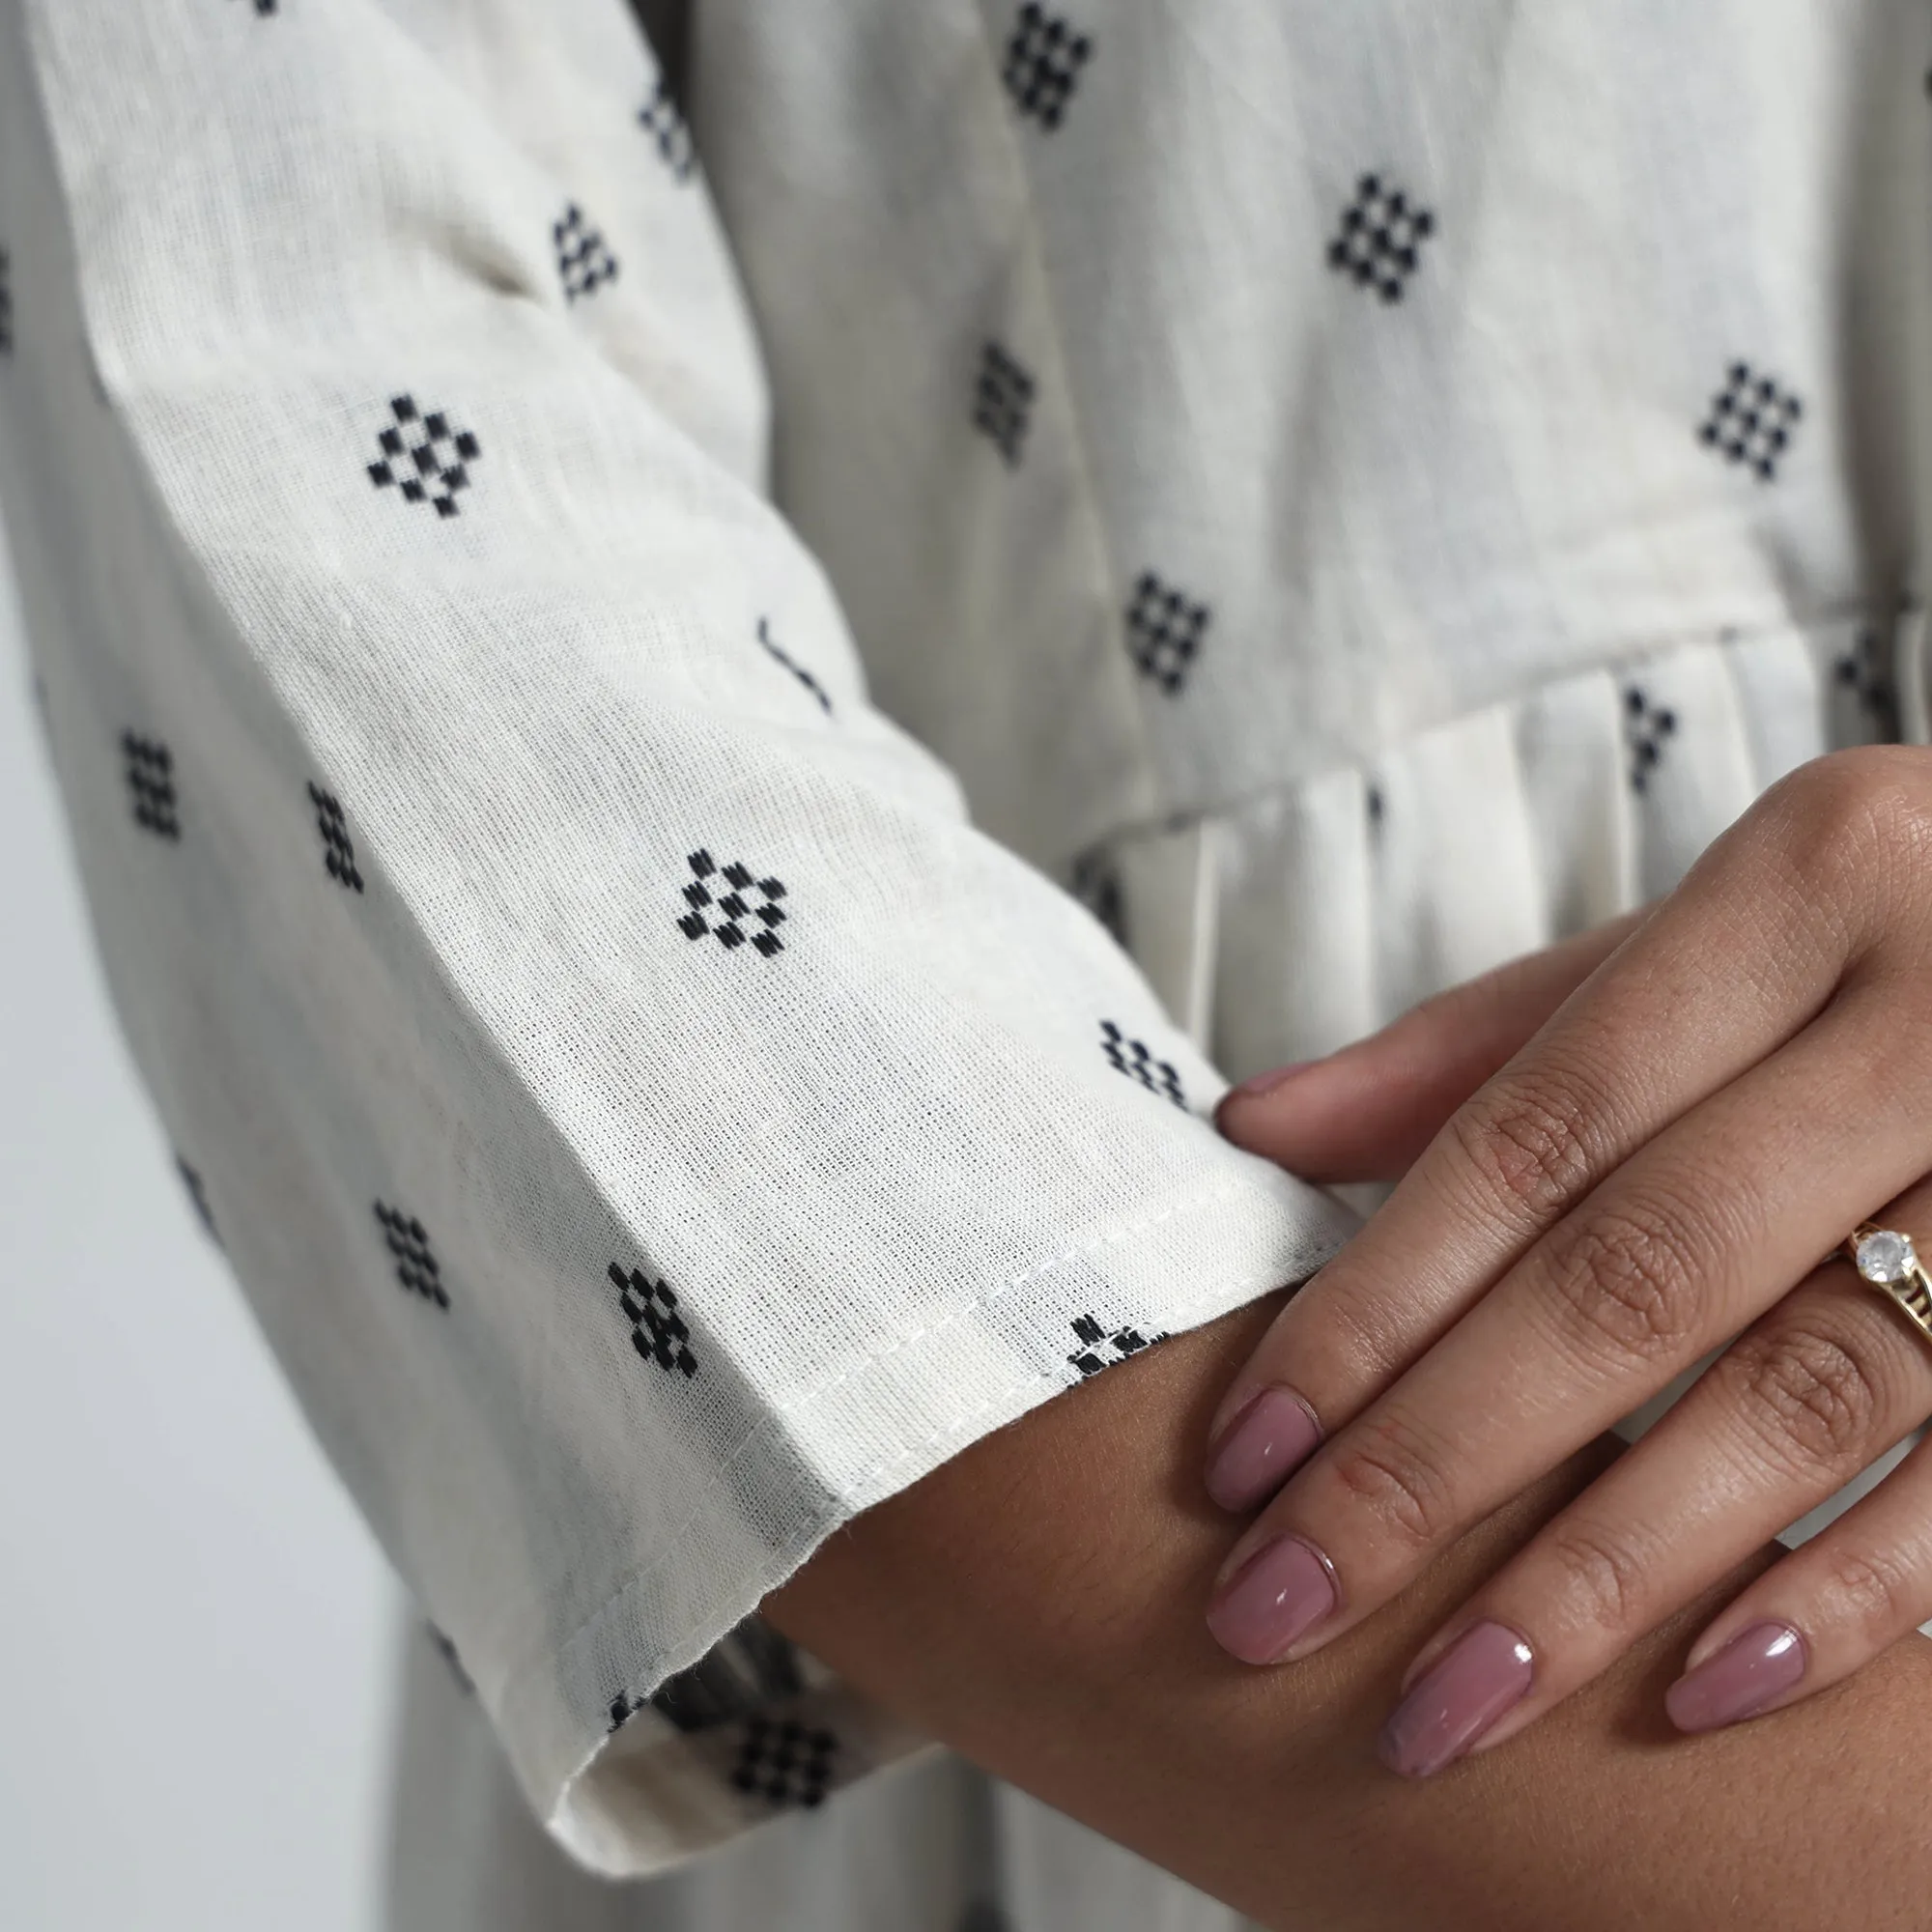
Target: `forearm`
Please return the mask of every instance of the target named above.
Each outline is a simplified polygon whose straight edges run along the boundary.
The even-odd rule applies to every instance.
[[[1702,1604],[1519,1741],[1420,1786],[1394,1779],[1374,1758],[1374,1739],[1412,1650],[1438,1619],[1585,1482],[1611,1451],[1593,1451],[1472,1534],[1397,1604],[1306,1662],[1261,1672],[1234,1663],[1206,1634],[1201,1607],[1231,1531],[1200,1492],[1201,1446],[1214,1399],[1273,1311],[1268,1303],[1161,1346],[989,1437],[833,1540],[766,1607],[774,1620],[858,1684],[980,1763],[1272,1926],[1348,1932],[1363,1928],[1569,1928],[1918,1925],[1932,1873],[1911,1780],[1932,1720],[1932,1649],[1906,1642],[1839,1689],[1770,1719],[1690,1742],[1669,1728],[1661,1701]]]

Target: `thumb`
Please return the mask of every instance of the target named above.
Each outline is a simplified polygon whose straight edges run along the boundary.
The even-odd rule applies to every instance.
[[[1378,1033],[1321,1059],[1262,1074],[1232,1089],[1217,1108],[1216,1122],[1229,1140],[1311,1181],[1336,1183],[1394,1179],[1404,1172],[1460,1105],[1513,1057],[1568,997],[1644,921],[1646,908],[1486,973],[1423,1002]]]

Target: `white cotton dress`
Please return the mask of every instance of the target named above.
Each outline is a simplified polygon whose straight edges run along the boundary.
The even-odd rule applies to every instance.
[[[931,1747],[756,1622],[755,1605],[839,1524],[1063,1388],[1319,1265],[1354,1225],[1342,1204],[1222,1144],[1208,1120],[1226,1079],[1339,1045],[1447,983],[1656,895],[1776,776],[1835,745],[1926,731],[1918,582],[1932,381],[1932,15],[1907,0],[1190,4],[1178,0],[698,0],[635,20],[621,0],[0,0],[0,483],[53,757],[115,997],[185,1173],[324,1443],[437,1634],[412,1639],[390,1914],[400,1932],[632,1926],[653,1932],[1069,1932],[1233,1927],[1227,1910]]]

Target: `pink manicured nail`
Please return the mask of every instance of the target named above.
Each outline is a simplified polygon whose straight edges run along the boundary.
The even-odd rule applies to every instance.
[[[1797,1631],[1781,1623],[1766,1622],[1747,1629],[1717,1653],[1677,1680],[1666,1692],[1666,1710],[1679,1730],[1694,1733],[1720,1727],[1749,1717],[1801,1681],[1808,1664],[1804,1640]]]
[[[1211,1452],[1205,1482],[1211,1498],[1224,1509],[1242,1512],[1273,1492],[1320,1443],[1323,1433],[1310,1406],[1291,1389],[1273,1386],[1263,1390],[1242,1408]]]
[[[1313,1546],[1295,1536],[1285,1536],[1262,1548],[1212,1599],[1207,1620],[1214,1638],[1236,1659],[1255,1664],[1269,1663],[1335,1609],[1339,1596],[1329,1564]]]
[[[1242,1100],[1262,1097],[1274,1090],[1314,1063],[1307,1061],[1292,1064],[1257,1074],[1234,1086],[1224,1097],[1223,1104],[1230,1100]]]
[[[1390,1769],[1407,1777],[1429,1777],[1469,1750],[1530,1689],[1534,1672],[1533,1652],[1516,1631],[1486,1621],[1471,1628],[1419,1679],[1385,1723],[1379,1742],[1379,1755]]]

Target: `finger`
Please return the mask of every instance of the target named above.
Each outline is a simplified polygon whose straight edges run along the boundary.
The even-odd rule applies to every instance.
[[[1787,856],[1748,818],[1572,995],[1521,1052],[1452,1117],[1365,1230],[1290,1301],[1229,1388],[1209,1429],[1208,1490],[1225,1508],[1247,1509],[1263,1498],[1313,1445],[1307,1417],[1331,1435],[1445,1332],[1524,1249],[1644,1143],[1785,1043],[1820,1010],[1869,942],[1859,918],[1795,892]]]
[[[1747,1587],[1693,1646],[1684,1674],[1666,1692],[1666,1710],[1680,1730],[1700,1731],[1761,1716],[1822,1690],[1854,1672],[1896,1639],[1932,1617],[1932,1441],[1918,1445],[1867,1497]]]
[[[1299,1469],[1236,1545],[1210,1604],[1210,1626],[1235,1654],[1255,1662],[1303,1655],[1339,1635],[1408,1583],[1446,1544],[1557,1462],[1592,1439],[1794,1287],[1813,1258],[1925,1169],[1924,1136],[1912,1125],[1922,1057],[1899,1046],[1889,1002],[1871,991],[1837,1004],[1802,1037],[1648,1146],[1542,1241],[1430,1351]],[[1860,1136],[1818,1135],[1816,1123],[1840,1122],[1869,1104]],[[1282,1563],[1298,1573],[1293,1601],[1273,1599],[1268,1579]]]
[[[1604,1670],[1642,1635],[1708,1589],[1789,1524],[1834,1493],[1932,1414],[1932,1350],[1887,1297],[1862,1284],[1848,1264],[1836,1261],[1818,1270],[1741,1337],[1646,1436],[1550,1523],[1424,1647],[1404,1679],[1404,1696],[1382,1732],[1384,1760],[1405,1776],[1429,1776],[1453,1759],[1510,1738]],[[1468,1662],[1457,1653],[1500,1649],[1499,1629],[1517,1640],[1522,1654],[1506,1709],[1499,1685],[1484,1699],[1470,1694]],[[1735,1663],[1717,1674],[1715,1695],[1740,1681]],[[1918,1212],[1932,1211],[1932,1191],[1919,1190]]]
[[[1646,908],[1463,982],[1407,1011],[1381,1031],[1320,1060],[1260,1075],[1229,1091],[1216,1113],[1217,1123],[1230,1140],[1314,1182],[1338,1183],[1395,1179],[1418,1156],[1451,1114],[1536,1033],[1563,1002],[1642,922]]]

